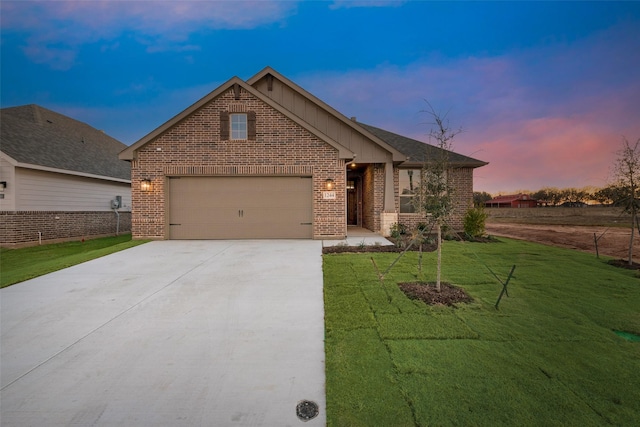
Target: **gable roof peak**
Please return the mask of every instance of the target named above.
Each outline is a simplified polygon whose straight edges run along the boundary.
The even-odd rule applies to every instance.
[[[222,94],[234,87],[240,87],[260,100],[288,117],[299,125],[305,128],[338,150],[341,158],[352,158],[354,155],[351,151],[342,146],[332,139],[327,136],[320,133],[314,128],[290,113],[249,84],[238,77],[236,75],[178,114],[121,152],[119,156],[121,160],[134,160],[136,151],[187,118],[213,100]]]
[[[371,140],[378,145],[391,154],[394,162],[401,162],[406,160],[406,156],[395,148],[368,131],[368,130],[360,126],[358,122],[346,116],[312,94],[286,77],[279,73],[271,67],[268,66],[246,81],[252,87],[266,76],[271,75],[294,91],[314,104],[327,112],[345,124]]]

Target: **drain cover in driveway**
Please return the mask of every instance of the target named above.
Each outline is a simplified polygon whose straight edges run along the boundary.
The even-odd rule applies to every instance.
[[[312,419],[316,417],[319,412],[318,405],[314,402],[306,400],[302,400],[297,404],[296,409],[296,413],[299,419],[303,421],[307,421]]]

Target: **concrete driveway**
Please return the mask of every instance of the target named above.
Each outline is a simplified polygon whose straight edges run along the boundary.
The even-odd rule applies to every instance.
[[[6,288],[1,290],[1,413],[1,426],[273,426],[325,426],[323,291],[320,241],[171,241],[153,242]],[[306,423],[297,416],[296,406],[304,399],[318,404],[320,414]],[[312,403],[300,406],[307,411]]]

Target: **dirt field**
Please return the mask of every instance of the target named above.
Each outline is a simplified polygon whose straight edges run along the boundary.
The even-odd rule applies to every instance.
[[[487,223],[486,232],[490,235],[508,237],[579,250],[595,254],[594,232],[599,237],[598,248],[600,254],[618,258],[627,259],[630,233],[629,229],[592,226],[569,226],[497,223]],[[634,262],[640,260],[640,237],[636,236],[634,243]]]
[[[598,238],[598,250],[601,255],[627,259],[630,233],[630,229],[620,226],[628,220],[620,210],[609,208],[535,208],[531,209],[487,209],[489,216],[486,226],[486,232],[490,235],[508,237],[579,250],[595,254],[594,232]],[[636,235],[634,247],[634,262],[640,260],[640,238]]]

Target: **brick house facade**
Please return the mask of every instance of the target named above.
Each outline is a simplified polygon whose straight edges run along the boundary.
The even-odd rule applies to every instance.
[[[246,82],[233,78],[122,152],[120,158],[131,162],[132,206],[131,228],[134,238],[170,239],[291,237],[321,239],[343,239],[347,234],[348,209],[358,209],[349,216],[355,225],[384,233],[384,222],[389,220],[413,222],[415,215],[399,214],[398,173],[408,159],[407,154],[376,134],[377,130],[349,119],[270,68],[266,68]],[[472,198],[472,169],[485,163],[465,157],[469,160],[469,166],[452,175],[463,188],[456,196],[465,211]],[[352,206],[346,203],[348,185],[355,198]],[[411,140],[422,147],[423,143]]]
[[[313,238],[335,238],[346,234],[344,195],[344,160],[338,159],[337,150],[242,88],[236,100],[233,89],[229,89],[178,124],[139,149],[136,160],[132,161],[132,195],[133,201],[132,230],[134,236],[159,239],[168,238],[165,197],[169,177],[200,176],[220,177],[227,176],[312,176],[313,200]],[[237,140],[220,140],[220,113],[230,109],[237,111],[253,111],[256,115],[256,134],[260,136],[255,141]],[[322,192],[326,179],[333,179],[336,187],[336,198],[332,200],[322,200]],[[151,179],[152,191],[144,192],[139,188],[141,179]],[[280,129],[277,134],[270,129]]]

